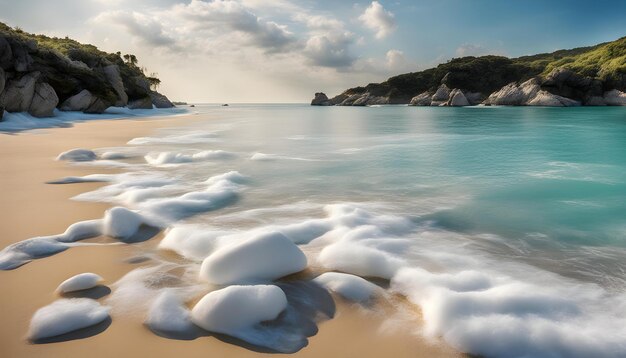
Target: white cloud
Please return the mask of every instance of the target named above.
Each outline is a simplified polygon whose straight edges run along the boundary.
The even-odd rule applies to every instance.
[[[323,35],[313,35],[306,43],[304,53],[312,64],[323,67],[342,68],[342,69],[349,68],[356,59],[349,51],[349,47],[354,41],[354,35],[348,32],[340,32],[338,33],[330,33]]]
[[[370,5],[359,18],[365,26],[374,31],[376,38],[381,39],[386,37],[393,32],[394,32],[397,27],[393,14],[389,11],[385,10],[383,6],[377,1],[373,1]]]
[[[222,34],[232,31],[240,32],[246,36],[250,44],[264,49],[268,52],[279,52],[286,51],[296,40],[294,34],[288,31],[286,26],[260,18],[239,2],[228,0],[219,0],[208,2],[197,0],[193,0],[188,4],[180,4],[173,8],[172,15],[180,17],[186,25],[198,30],[208,30]]]
[[[123,26],[130,34],[143,41],[149,46],[162,47],[175,47],[175,40],[165,33],[163,26],[157,19],[137,12],[112,11],[108,11],[100,14],[93,19],[92,23],[107,25],[115,24]]]

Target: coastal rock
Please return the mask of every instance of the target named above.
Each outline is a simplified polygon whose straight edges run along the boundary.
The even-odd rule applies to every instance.
[[[327,106],[331,105],[330,101],[325,93],[321,92],[317,92],[319,93],[315,93],[315,98],[311,101],[311,105],[316,106]]]
[[[22,45],[18,43],[15,43],[11,46],[13,54],[13,66],[16,72],[27,72],[30,70],[33,63],[33,59],[28,52],[28,47]]]
[[[442,84],[437,90],[431,99],[431,106],[439,106],[445,104],[448,100],[450,96],[450,89],[444,84]]]
[[[330,99],[330,104],[333,105],[341,105],[341,104],[344,100],[348,98],[349,97],[345,94],[340,94]]]
[[[170,108],[174,107],[174,105],[166,96],[152,90],[149,94],[150,97],[153,105],[157,108]]]
[[[583,100],[595,96],[602,96],[603,92],[603,86],[600,80],[578,74],[571,70],[566,68],[556,68],[549,73],[541,85],[542,89],[546,90],[551,93],[563,97],[572,98],[578,100]]]
[[[13,64],[13,53],[10,44],[4,36],[0,36],[0,68],[5,70],[10,68]]]
[[[134,79],[135,85],[142,89],[143,90],[147,93],[150,91],[150,83],[145,77],[141,76],[136,76]]]
[[[498,91],[491,94],[484,103],[492,105],[503,105],[518,106],[525,105],[536,96],[540,89],[539,82],[537,79],[533,78],[521,84],[511,83],[505,86]]]
[[[536,96],[527,104],[530,106],[540,106],[559,107],[563,107],[580,106],[581,104],[580,102],[567,98],[542,90],[538,92]]]
[[[432,94],[428,92],[424,92],[412,98],[409,104],[411,106],[430,106]]]
[[[2,93],[5,87],[6,81],[6,75],[4,70],[0,67],[0,94]]]
[[[94,99],[91,103],[86,110],[82,111],[85,113],[96,114],[100,114],[105,112],[105,111],[110,105],[99,97],[94,97]]]
[[[478,92],[465,92],[464,94],[470,105],[476,105],[480,104],[484,100],[484,96],[482,93]]]
[[[447,106],[452,106],[456,107],[463,106],[469,106],[470,104],[469,102],[461,90],[457,89],[453,89],[450,94],[449,99],[446,103]]]
[[[609,91],[604,94],[604,101],[607,105],[612,106],[626,106],[626,93],[623,92],[616,89]]]
[[[92,94],[89,90],[84,89],[77,94],[65,100],[62,104],[60,108],[63,111],[83,111],[88,109],[91,104],[94,100],[94,96]]]
[[[152,100],[150,96],[146,97],[130,101],[128,104],[128,108],[131,109],[152,109],[153,105]]]
[[[1,104],[0,106],[0,123],[3,119],[4,112],[4,108]]]
[[[39,72],[32,72],[18,79],[12,80],[6,85],[5,89],[0,96],[0,105],[3,105],[8,112],[25,112],[29,110],[33,97],[37,80],[40,74]]]
[[[34,93],[28,112],[32,115],[36,117],[50,117],[54,115],[53,111],[56,107],[59,101],[59,99],[54,89],[47,83],[38,83],[35,87]]]
[[[365,106],[367,105],[370,98],[369,94],[367,93],[366,93],[362,95],[352,103],[352,106]]]
[[[585,106],[605,106],[607,105],[605,101],[604,97],[598,96],[591,96],[593,97],[589,97],[584,103]]]
[[[127,105],[128,101],[128,96],[125,91],[123,81],[119,71],[119,67],[116,65],[107,65],[103,69],[105,76],[115,91],[118,97],[118,99],[114,105],[119,107]]]
[[[352,106],[354,102],[361,98],[364,94],[360,93],[356,93],[358,94],[354,94],[350,95],[343,100],[339,105],[342,106]]]
[[[85,89],[80,92],[64,101],[60,107],[61,111],[81,111],[87,113],[102,113],[110,106],[101,99],[94,95],[88,90]]]

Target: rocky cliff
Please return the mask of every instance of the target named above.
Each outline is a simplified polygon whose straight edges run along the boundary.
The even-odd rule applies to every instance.
[[[156,78],[145,75],[144,70],[137,66],[137,61],[134,55],[125,55],[125,60],[119,52],[114,54],[104,52],[91,45],[82,44],[67,38],[52,38],[41,35],[33,35],[0,23],[0,119],[4,111],[13,112],[27,112],[36,117],[51,117],[55,108],[66,111],[82,111],[88,113],[101,113],[110,106],[128,106],[134,108],[173,107],[172,103],[165,97],[154,90],[160,81]]]
[[[427,70],[395,76],[382,83],[373,83],[363,87],[351,88],[332,98],[328,99],[324,93],[317,93],[312,105],[362,106],[380,104],[407,104],[417,106],[463,106],[483,104],[490,105],[568,106],[589,105],[626,105],[626,37],[615,41],[594,46],[510,59],[505,57],[497,56],[468,57],[453,59],[448,62]]]

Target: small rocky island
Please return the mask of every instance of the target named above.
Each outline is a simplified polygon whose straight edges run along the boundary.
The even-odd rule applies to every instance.
[[[64,111],[81,111],[87,113],[102,113],[110,106],[126,107],[133,109],[167,108],[175,106],[167,98],[155,90],[161,82],[155,75],[146,75],[144,69],[138,66],[137,58],[132,54],[108,53],[98,50],[95,46],[82,44],[69,38],[55,38],[27,33],[18,28],[14,29],[0,22],[0,121],[4,112],[26,112],[36,117],[53,117],[55,108]]]
[[[465,57],[453,59],[448,62],[427,70],[395,76],[382,83],[374,83],[349,89],[330,99],[323,93],[316,93],[310,105],[325,106],[364,106],[386,104],[406,104],[414,106],[467,106],[482,105],[541,106],[563,107],[576,106],[626,106],[626,36],[618,40],[593,46],[511,59],[500,56]]]

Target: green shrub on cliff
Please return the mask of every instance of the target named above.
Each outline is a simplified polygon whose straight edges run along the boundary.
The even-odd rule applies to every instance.
[[[32,70],[41,72],[44,78],[55,90],[61,102],[85,88],[105,101],[111,103],[115,102],[117,95],[104,74],[103,67],[114,64],[118,66],[123,83],[130,100],[142,98],[147,96],[150,83],[159,82],[158,77],[148,80],[142,69],[137,66],[137,58],[133,55],[126,55],[135,61],[124,61],[120,53],[107,53],[90,44],[83,44],[67,37],[61,38],[27,33],[18,28],[12,28],[5,24],[0,22],[0,36],[4,36],[12,43],[28,49],[29,54],[33,61]]]
[[[534,76],[546,75],[556,68],[565,67],[579,74],[599,79],[604,83],[605,89],[626,89],[626,37],[615,41],[590,47],[584,47],[510,59],[502,56],[490,56],[454,58],[447,62],[423,71],[397,75],[379,84],[373,83],[363,87],[357,87],[346,90],[345,95],[359,94],[367,92],[376,96],[390,96],[390,103],[403,102],[423,92],[429,91],[433,92],[443,82],[451,88],[458,88],[473,92],[480,92],[487,95],[512,82],[522,82]]]

